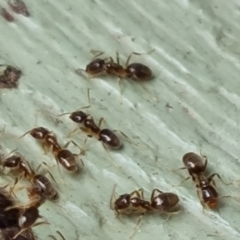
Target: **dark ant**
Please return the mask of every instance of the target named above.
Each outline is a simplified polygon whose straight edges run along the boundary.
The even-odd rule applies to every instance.
[[[186,178],[179,184],[177,185],[180,185],[191,177],[192,177],[192,179],[195,183],[197,190],[198,197],[204,209],[207,208],[214,209],[217,207],[218,203],[218,199],[220,198],[231,197],[229,196],[225,196],[219,197],[216,188],[215,182],[213,178],[217,176],[220,181],[224,184],[226,185],[230,185],[232,183],[226,183],[222,180],[221,176],[217,173],[213,173],[211,176],[207,177],[206,178],[205,173],[208,161],[206,156],[203,157],[206,159],[203,163],[203,158],[198,155],[198,154],[191,152],[184,154],[182,161],[183,160],[185,167],[174,170],[175,171],[177,171],[181,169],[188,169],[189,174],[190,176]]]
[[[19,177],[23,177],[33,183],[35,191],[38,189],[38,193],[48,199],[53,200],[57,199],[58,195],[57,191],[55,189],[52,184],[47,177],[42,174],[36,174],[41,166],[41,163],[38,167],[35,172],[31,167],[30,165],[19,153],[6,158],[5,159],[2,164],[4,168],[8,168],[12,171],[18,172],[19,176]],[[55,181],[54,177],[53,176],[50,172],[46,170],[54,181]]]
[[[21,138],[28,134],[30,134],[32,137],[41,142],[42,147],[45,153],[50,150],[53,154],[55,157],[56,161],[62,165],[66,170],[73,173],[78,171],[79,170],[79,166],[76,161],[76,156],[82,154],[82,151],[76,143],[72,141],[70,141],[63,146],[65,147],[61,147],[57,140],[57,139],[54,133],[43,127],[38,127],[24,133],[21,137]],[[70,143],[72,143],[81,150],[79,154],[75,154],[71,153],[68,149],[66,149]],[[81,159],[82,164],[84,165],[82,161]]]
[[[18,82],[22,74],[22,71],[12,66],[8,65],[0,65],[0,88],[8,88],[8,89],[12,88],[16,88],[18,84]]]

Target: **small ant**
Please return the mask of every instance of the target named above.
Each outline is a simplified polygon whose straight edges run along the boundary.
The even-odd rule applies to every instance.
[[[191,177],[192,177],[192,179],[195,183],[197,190],[198,198],[199,198],[204,209],[207,208],[214,209],[217,207],[219,198],[229,197],[230,196],[225,196],[219,197],[216,188],[215,182],[213,178],[217,176],[220,181],[226,185],[230,185],[232,183],[225,183],[222,179],[218,173],[213,173],[211,176],[207,177],[205,175],[206,168],[208,162],[207,157],[203,157],[206,159],[203,163],[203,158],[198,155],[198,154],[191,152],[184,154],[182,161],[183,160],[185,167],[174,170],[174,172],[179,170],[182,169],[188,169],[189,174],[190,176],[184,179],[179,185],[180,185]]]
[[[50,150],[53,154],[57,162],[61,164],[67,171],[74,173],[78,171],[79,170],[79,166],[76,161],[76,156],[82,154],[82,150],[80,149],[81,150],[79,154],[75,154],[71,153],[68,149],[66,149],[70,143],[73,143],[76,147],[80,148],[79,147],[75,142],[71,141],[70,141],[63,146],[65,147],[61,147],[57,140],[57,139],[54,133],[43,127],[38,127],[30,130],[23,134],[20,138],[24,137],[25,135],[29,134],[34,138],[40,142],[41,142],[42,147],[46,154],[46,150]]]
[[[141,221],[144,214],[150,212],[165,213],[169,215],[173,214],[177,214],[179,211],[172,212],[171,210],[177,206],[179,202],[179,198],[176,194],[169,192],[164,193],[158,189],[153,189],[150,202],[145,200],[144,201],[143,190],[142,188],[136,191],[134,191],[129,194],[121,194],[113,203],[113,198],[115,198],[115,190],[116,186],[115,184],[112,194],[110,202],[110,208],[114,210],[117,215],[121,214],[124,215],[140,214],[134,230],[130,238],[132,238],[135,233],[136,229],[139,225]]]
[[[55,200],[58,196],[58,194],[52,184],[47,177],[42,174],[36,174],[41,166],[41,163],[38,167],[35,172],[31,167],[30,165],[19,153],[6,158],[5,159],[2,164],[4,168],[8,168],[16,172],[21,176],[19,177],[23,177],[28,180],[34,184],[35,190],[38,189],[38,192],[46,198],[51,200]],[[53,175],[48,171],[47,171],[53,180],[55,181]]]
[[[64,113],[57,116],[61,116],[69,114],[69,118],[74,122],[80,125],[79,126],[79,127],[75,129],[68,134],[68,137],[72,134],[80,129],[87,134],[88,137],[94,137],[100,141],[103,145],[106,150],[106,146],[107,146],[114,149],[119,149],[123,146],[120,140],[113,130],[107,129],[101,129],[101,125],[104,120],[103,118],[100,118],[99,122],[97,125],[91,115],[79,110],[76,111],[68,113]],[[82,109],[89,108],[91,107],[90,96],[90,89],[88,89],[88,99],[89,105],[81,108]],[[121,132],[121,133],[124,137],[128,138],[125,134]]]
[[[104,75],[117,76],[118,78],[119,88],[121,92],[121,88],[120,81],[122,78],[135,80],[140,81],[144,81],[152,79],[153,75],[151,69],[145,65],[140,63],[133,63],[129,64],[130,60],[133,55],[142,55],[149,54],[155,50],[156,49],[153,49],[146,53],[142,53],[132,52],[128,57],[126,61],[125,66],[120,65],[119,54],[120,53],[116,52],[116,62],[114,61],[112,57],[110,57],[103,59],[97,57],[101,56],[105,52],[94,51],[90,51],[93,53],[97,53],[93,58],[91,62],[87,65],[85,70],[81,69],[77,69],[75,72],[78,74],[83,71],[87,73],[87,74],[91,76],[91,78]]]

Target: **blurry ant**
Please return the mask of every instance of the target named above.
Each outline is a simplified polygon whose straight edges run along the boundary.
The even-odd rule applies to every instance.
[[[34,138],[40,142],[45,153],[48,151],[52,152],[57,162],[58,163],[59,163],[69,172],[75,173],[79,170],[79,166],[76,161],[76,157],[82,154],[82,150],[80,148],[74,141],[70,141],[63,146],[65,147],[61,147],[57,140],[57,139],[54,133],[43,127],[38,127],[30,130],[23,134],[20,138],[24,137],[25,135],[29,134]],[[80,153],[79,154],[75,154],[71,153],[68,149],[66,149],[71,142],[73,144],[80,149]],[[84,165],[81,159],[82,165]]]
[[[220,175],[218,173],[214,173],[208,177],[205,176],[205,173],[208,161],[206,156],[204,156],[205,160],[205,162],[203,162],[203,158],[198,155],[198,154],[191,152],[184,154],[182,161],[183,160],[185,167],[174,170],[175,171],[177,171],[181,169],[188,169],[190,176],[184,179],[179,185],[180,185],[185,181],[192,177],[192,179],[195,183],[197,190],[198,197],[203,207],[203,209],[207,208],[214,209],[217,207],[219,198],[224,198],[229,197],[231,196],[225,196],[219,197],[217,192],[215,183],[214,179],[215,175],[223,184],[228,185],[233,184],[224,182]]]
[[[117,215],[121,214],[125,215],[140,214],[140,217],[139,217],[133,232],[130,238],[132,238],[136,231],[136,229],[139,225],[141,221],[144,214],[148,212],[164,213],[168,215],[169,219],[170,215],[179,213],[179,211],[170,211],[178,206],[179,200],[178,196],[176,194],[169,192],[163,192],[158,189],[153,189],[150,202],[145,200],[144,199],[143,189],[142,188],[136,191],[134,191],[129,194],[121,194],[116,200],[115,195],[115,190],[116,186],[115,184],[112,194],[110,202],[110,208],[114,210]],[[115,198],[115,200],[113,203],[113,198]]]
[[[41,163],[34,172],[30,165],[19,153],[16,154],[9,157],[5,158],[2,164],[4,168],[8,168],[12,171],[14,171],[19,174],[19,177],[23,177],[33,183],[35,191],[38,189],[39,194],[45,196],[43,197],[51,200],[55,200],[58,196],[58,194],[52,184],[47,177],[42,174],[36,174],[39,170],[42,165]],[[55,181],[55,180],[52,174],[47,170],[44,170],[49,174],[51,178]]]

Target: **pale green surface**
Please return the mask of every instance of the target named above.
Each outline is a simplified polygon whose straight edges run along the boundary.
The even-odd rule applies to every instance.
[[[191,180],[180,187],[171,186],[178,183],[188,174],[185,170],[176,175],[169,170],[182,166],[181,158],[185,152],[194,151],[199,153],[200,149],[209,157],[209,172],[218,172],[227,182],[239,177],[239,141],[240,137],[239,122],[240,95],[239,72],[240,6],[239,1],[227,0],[202,0],[148,1],[144,0],[120,1],[113,0],[103,1],[36,1],[24,0],[31,13],[31,18],[14,15],[18,21],[14,23],[8,23],[0,17],[1,36],[0,41],[0,63],[7,63],[18,66],[25,72],[18,90],[1,90],[0,117],[0,127],[6,125],[6,137],[17,136],[34,127],[36,110],[49,110],[38,114],[37,124],[52,129],[63,142],[68,141],[64,136],[76,126],[67,117],[63,117],[61,122],[56,125],[54,114],[74,110],[87,104],[87,88],[91,88],[92,106],[88,111],[95,118],[105,117],[108,128],[121,130],[137,143],[147,146],[136,147],[122,139],[125,145],[124,150],[110,153],[121,168],[117,168],[108,161],[108,157],[101,144],[94,140],[89,140],[87,156],[83,158],[86,168],[84,174],[72,177],[65,172],[61,171],[67,186],[62,186],[60,180],[58,188],[62,197],[58,204],[48,202],[41,207],[41,214],[51,223],[50,228],[39,225],[35,230],[41,240],[45,236],[60,230],[67,239],[96,240],[118,240],[127,239],[135,226],[136,218],[128,218],[116,219],[108,206],[113,184],[118,183],[117,193],[121,194],[142,187],[146,190],[146,196],[150,197],[151,189],[156,188],[177,193],[181,199],[182,212],[163,225],[164,218],[160,216],[146,216],[135,239],[176,239],[180,240],[193,239],[240,239],[239,226],[239,203],[231,199],[222,199],[218,212],[207,211],[204,215]],[[116,78],[98,78],[90,81],[74,73],[75,68],[84,68],[91,58],[90,49],[101,50],[114,57],[115,51],[119,51],[123,62],[131,51],[146,52],[155,47],[155,52],[148,56],[135,57],[134,61],[143,62],[152,67],[156,78],[147,85],[149,89],[157,99],[157,102],[137,83],[123,82],[123,105],[119,101],[119,91]],[[17,147],[36,166],[43,161],[53,164],[53,159],[43,155],[41,149],[29,136],[22,140],[1,138],[1,144],[7,152]],[[217,182],[220,194],[239,196],[239,185],[236,181],[231,187],[226,187]],[[84,134],[74,135],[73,139],[81,145],[85,139]],[[53,171],[55,178],[60,179],[59,174],[56,166]],[[174,109],[165,108],[168,102]],[[6,2],[1,0],[1,5],[6,7]]]

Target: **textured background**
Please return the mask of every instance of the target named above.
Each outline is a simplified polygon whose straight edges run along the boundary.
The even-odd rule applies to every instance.
[[[87,104],[87,88],[91,89],[92,107],[86,110],[97,120],[103,116],[106,120],[105,126],[123,131],[139,146],[129,143],[122,137],[125,148],[120,151],[112,151],[111,156],[122,168],[115,167],[110,161],[101,144],[94,139],[87,142],[87,153],[83,160],[86,166],[85,171],[77,176],[71,176],[62,170],[60,176],[56,166],[51,170],[59,183],[57,187],[61,196],[58,203],[48,202],[41,207],[41,214],[51,223],[50,227],[40,226],[35,229],[39,239],[45,239],[48,234],[56,235],[55,231],[59,229],[67,239],[95,240],[96,239],[113,240],[127,239],[134,228],[137,217],[116,219],[109,207],[109,201],[113,185],[118,184],[117,193],[121,194],[142,187],[144,188],[146,197],[150,197],[151,189],[156,188],[177,193],[181,200],[182,212],[163,225],[164,217],[157,215],[144,217],[135,239],[143,240],[151,237],[157,239],[239,239],[239,202],[232,199],[222,199],[218,211],[208,211],[203,214],[193,183],[190,181],[179,187],[172,187],[188,175],[185,170],[172,174],[171,170],[182,166],[181,158],[185,152],[202,150],[209,158],[209,172],[217,172],[227,181],[236,180],[239,175],[239,129],[240,85],[238,81],[240,69],[239,53],[240,23],[240,3],[235,0],[220,0],[204,1],[200,0],[148,1],[141,0],[71,1],[36,1],[24,0],[30,12],[30,17],[13,14],[15,21],[10,23],[0,17],[0,62],[18,66],[24,73],[18,90],[1,90],[0,113],[0,127],[6,126],[5,134],[1,136],[1,147],[7,152],[17,147],[35,167],[43,161],[53,165],[53,158],[44,155],[39,146],[28,136],[21,140],[16,138],[26,131],[36,126],[44,126],[54,131],[63,143],[67,141],[66,135],[76,127],[67,117],[57,118],[54,114],[75,110]],[[123,63],[131,51],[146,52],[153,48],[156,50],[151,55],[136,57],[131,60],[145,63],[153,69],[155,79],[147,84],[150,94],[140,84],[124,80],[123,85],[123,105],[119,100],[119,89],[116,78],[100,78],[89,80],[74,73],[75,68],[84,68],[91,59],[90,49],[103,51],[108,55],[115,57],[115,52],[119,50]],[[220,195],[232,195],[239,198],[239,181],[228,187],[217,181]],[[78,133],[72,137],[79,145],[83,144],[86,135]],[[0,7],[7,7],[7,1],[0,0]],[[35,119],[37,110],[41,110],[38,115],[36,124]],[[61,177],[66,181],[64,186]]]

